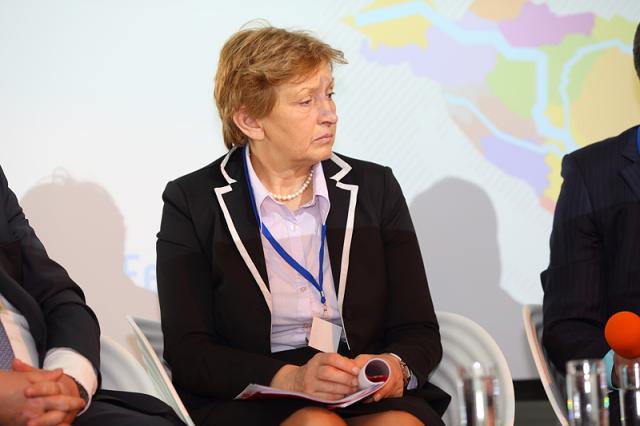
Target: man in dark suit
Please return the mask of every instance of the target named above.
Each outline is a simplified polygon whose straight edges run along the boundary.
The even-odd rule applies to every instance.
[[[98,390],[100,382],[100,331],[97,319],[91,309],[86,305],[82,291],[71,279],[62,267],[49,258],[44,247],[30,226],[13,192],[9,189],[6,177],[0,167],[0,424],[21,425],[33,418],[38,425],[74,424],[79,425],[166,425],[181,424],[169,406],[150,396],[132,393]]]
[[[640,312],[640,170],[640,136],[636,126],[616,136],[580,149],[566,156],[562,165],[563,184],[556,208],[550,244],[551,251],[549,268],[541,274],[544,293],[544,320],[543,343],[552,361],[560,371],[564,371],[566,362],[571,359],[604,358],[610,387],[616,385],[615,365],[624,361],[610,350],[604,336],[604,327],[609,317],[621,310]],[[633,53],[636,71],[640,77],[640,25],[635,34]],[[612,406],[612,421],[618,418],[616,402]],[[611,395],[613,399],[618,398],[616,393]]]

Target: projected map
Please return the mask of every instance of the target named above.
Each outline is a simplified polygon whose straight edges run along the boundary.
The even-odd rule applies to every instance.
[[[636,95],[630,89],[637,79],[633,72],[631,40],[636,24],[620,17],[605,19],[588,12],[558,17],[547,5],[523,1],[500,2],[476,0],[461,18],[452,20],[444,16],[429,2],[415,2],[378,0],[345,21],[366,36],[370,42],[362,47],[362,53],[369,61],[383,65],[408,63],[416,77],[434,80],[442,86],[451,116],[486,159],[506,174],[525,181],[535,192],[542,207],[552,213],[560,188],[560,164],[563,155],[593,141],[616,134],[624,124],[640,116]],[[601,113],[595,121],[590,116],[592,105],[598,105]],[[603,87],[602,81],[614,82]]]

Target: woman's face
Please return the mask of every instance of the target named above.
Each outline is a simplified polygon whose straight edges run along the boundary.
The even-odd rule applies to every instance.
[[[253,143],[259,143],[262,149],[269,151],[269,156],[286,164],[297,165],[313,164],[330,157],[335,137],[337,120],[336,107],[332,98],[333,94],[333,78],[329,65],[323,65],[313,74],[304,80],[291,83],[286,83],[276,87],[277,100],[273,109],[266,117],[258,120],[264,132],[264,139]]]

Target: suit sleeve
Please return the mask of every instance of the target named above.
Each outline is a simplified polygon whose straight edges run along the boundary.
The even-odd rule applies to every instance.
[[[603,276],[603,240],[595,219],[590,196],[579,165],[572,156],[565,156],[562,166],[562,175],[564,179],[555,212],[550,242],[550,263],[548,269],[541,274],[541,278],[544,292],[543,313],[544,320],[543,343],[554,365],[561,371],[565,371],[565,365],[568,360],[580,358],[602,358],[609,349],[604,337],[604,326],[607,320],[605,307],[606,291]]]
[[[171,366],[174,383],[181,388],[195,394],[225,398],[233,398],[249,383],[268,385],[275,374],[286,363],[265,356],[230,347],[215,333],[215,316],[212,308],[216,276],[211,275],[215,261],[204,249],[196,233],[192,213],[184,192],[176,182],[169,182],[163,195],[164,204],[161,226],[157,242],[157,282],[165,346],[165,358]]]
[[[0,202],[8,224],[10,237],[20,243],[21,268],[22,286],[36,301],[40,307],[45,320],[47,333],[46,350],[54,348],[69,348],[86,357],[91,363],[98,373],[100,362],[99,353],[100,349],[99,342],[100,331],[96,316],[86,304],[83,292],[68,275],[64,268],[49,258],[43,245],[28,222],[13,192],[9,189],[7,179],[0,168]]]
[[[429,289],[424,266],[417,238],[406,201],[399,185],[389,168],[385,170],[385,186],[382,219],[382,229],[389,295],[385,328],[385,352],[395,353],[405,361],[418,380],[418,389],[428,381],[428,376],[436,367],[442,358],[442,349],[438,325]]]

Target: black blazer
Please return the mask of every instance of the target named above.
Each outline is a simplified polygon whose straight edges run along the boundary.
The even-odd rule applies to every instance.
[[[269,384],[274,374],[288,362],[299,364],[306,362],[314,353],[307,348],[272,354],[270,348],[271,297],[259,230],[252,208],[243,167],[242,150],[236,149],[208,166],[169,183],[163,195],[164,206],[157,246],[157,280],[165,344],[164,355],[171,367],[175,384],[189,406],[197,394],[208,399],[232,399],[249,383]],[[349,346],[340,351],[351,356],[363,353],[394,352],[404,359],[416,376],[421,389],[427,382],[429,373],[437,366],[442,354],[439,332],[417,239],[405,200],[390,168],[335,155],[322,163],[331,205],[327,221],[327,243],[332,272]]]
[[[601,358],[610,350],[604,338],[604,326],[609,317],[620,310],[630,310],[640,314],[640,157],[636,145],[637,128],[633,127],[617,136],[583,148],[565,157],[562,166],[563,184],[556,208],[550,244],[551,252],[549,268],[541,275],[544,292],[544,320],[543,343],[556,367],[563,371],[568,360],[582,358]]]
[[[46,250],[29,224],[13,192],[9,189],[6,177],[0,167],[0,293],[10,301],[26,318],[38,352],[41,366],[46,353],[50,348],[65,347],[73,349],[87,358],[92,364],[96,372],[99,372],[100,360],[100,330],[96,316],[86,304],[83,293],[61,266],[48,257]]]

